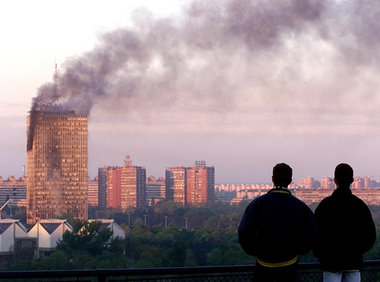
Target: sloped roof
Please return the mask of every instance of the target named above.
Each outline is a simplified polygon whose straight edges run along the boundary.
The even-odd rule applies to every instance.
[[[4,234],[2,233],[5,232],[9,227],[9,226],[13,225],[10,223],[1,223],[0,221],[0,234]]]
[[[60,225],[60,223],[41,223],[41,226],[50,234],[52,234]]]
[[[108,223],[102,223],[99,228],[98,231],[98,232],[102,232],[105,228],[108,228],[110,224]]]

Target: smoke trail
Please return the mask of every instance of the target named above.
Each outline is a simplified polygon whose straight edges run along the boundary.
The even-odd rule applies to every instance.
[[[378,72],[380,23],[380,3],[375,1],[295,0],[288,1],[274,0],[210,0],[190,2],[181,18],[155,18],[145,11],[135,12],[135,25],[131,28],[122,28],[103,34],[94,49],[80,56],[67,60],[58,78],[58,91],[54,91],[54,85],[50,83],[42,85],[33,101],[32,110],[44,109],[44,105],[59,105],[58,110],[72,110],[82,114],[89,114],[93,106],[102,107],[111,112],[129,112],[142,109],[146,111],[164,106],[168,109],[179,106],[191,111],[226,111],[240,103],[247,107],[263,104],[266,108],[274,107],[277,112],[285,109],[285,105],[299,106],[296,110],[302,109],[304,105],[315,105],[310,111],[319,114],[332,109],[338,111],[350,110],[348,105],[357,103],[357,97],[366,95],[367,104],[372,104],[377,83],[362,86],[361,77]],[[33,139],[33,121],[27,143],[29,149]],[[333,96],[335,103],[326,103]]]
[[[275,48],[280,45],[281,37],[286,33],[299,33],[308,25],[319,20],[323,9],[323,1],[305,0],[281,1],[265,1],[230,0],[226,1],[193,1],[187,9],[183,20],[145,18],[133,28],[120,29],[104,34],[96,47],[87,53],[67,61],[64,65],[64,70],[58,78],[59,91],[55,93],[53,84],[49,83],[42,86],[33,102],[32,110],[38,109],[47,104],[61,104],[63,109],[69,109],[88,115],[94,104],[104,103],[108,105],[133,108],[142,104],[156,106],[172,101],[176,102],[202,97],[208,102],[207,106],[229,104],[233,101],[234,83],[229,81],[227,67],[222,65],[223,57],[238,52],[259,53],[266,49]],[[212,68],[215,73],[206,74],[214,63],[220,70]]]

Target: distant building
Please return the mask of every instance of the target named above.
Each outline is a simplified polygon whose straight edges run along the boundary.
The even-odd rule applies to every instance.
[[[146,206],[146,172],[145,168],[138,166],[132,166],[130,157],[126,156],[124,167],[106,167],[99,169],[99,173],[98,177],[99,181],[99,194],[105,188],[106,207],[116,208],[120,208],[125,211],[128,208],[141,208]],[[100,196],[98,200],[101,200]]]
[[[7,180],[3,180],[0,176],[0,206],[4,204],[7,200],[11,199],[12,203],[10,204],[14,205],[17,204],[21,201],[26,199],[26,178],[27,177],[23,176],[17,179],[13,176],[9,176]]]
[[[98,206],[101,208],[106,208],[107,204],[107,170],[111,168],[109,167],[98,168]]]
[[[18,220],[8,219],[0,219],[0,255],[7,255],[12,253],[15,251],[16,241],[22,239],[26,239],[29,237],[27,228]]]
[[[194,167],[174,167],[166,169],[166,183],[165,187],[166,193],[166,199],[186,205],[197,205],[203,203],[213,204],[214,200],[215,172],[214,167],[207,167],[204,161],[197,161]]]
[[[360,177],[354,177],[354,182],[352,184],[352,189],[358,189],[362,188],[362,182]]]
[[[364,188],[371,188],[372,186],[372,179],[370,177],[366,176],[363,178],[364,182],[363,180],[364,186]]]
[[[320,183],[313,178],[309,176],[309,177],[304,178],[299,181],[298,186],[302,188],[310,189],[314,188],[318,188],[320,187]]]
[[[125,231],[112,219],[90,219],[89,222],[93,222],[95,221],[102,222],[98,231],[100,232],[106,228],[110,229],[112,232],[113,233],[111,238],[113,239],[119,237],[117,238],[124,239],[126,236]]]
[[[151,205],[156,202],[161,201],[159,200],[165,199],[165,179],[161,177],[157,179],[155,177],[151,176],[147,178],[146,185],[146,197],[147,205]]]
[[[9,257],[11,258],[20,255],[24,258],[27,257],[30,259],[36,256],[47,254],[52,252],[63,238],[65,231],[72,232],[73,230],[72,226],[65,220],[58,219],[40,220],[29,230],[18,220],[8,219],[0,219],[0,258]],[[100,232],[106,228],[110,229],[113,233],[112,238],[118,237],[124,239],[125,237],[125,232],[121,227],[112,220],[106,219],[96,219],[89,222],[96,221],[102,222],[99,229]]]
[[[186,168],[184,167],[173,167],[167,169],[165,175],[165,180],[166,182],[165,187],[166,195],[166,199],[176,202],[181,203],[182,203],[184,206],[187,201],[186,196]]]
[[[94,207],[98,206],[99,201],[98,184],[98,177],[93,178],[95,179],[89,179],[88,182],[88,204]]]
[[[38,251],[44,253],[49,253],[53,251],[56,247],[59,241],[61,241],[63,237],[63,234],[67,231],[71,232],[73,228],[66,220],[56,219],[49,219],[47,220],[40,220],[29,230],[28,235],[29,238],[37,238],[37,243]]]
[[[72,112],[38,111],[33,109],[28,117],[27,122],[27,133],[28,137],[27,144],[27,222],[30,224],[37,222],[38,220],[56,218],[65,215],[70,216],[78,220],[86,220],[88,216],[87,193],[87,182],[88,178],[87,169],[87,149],[88,123],[87,116],[76,114]]]
[[[335,188],[335,184],[333,179],[329,177],[323,177],[321,180],[321,187],[319,188],[324,189],[333,189]]]
[[[187,190],[186,192],[187,204],[196,205],[203,203],[213,204],[214,200],[215,172],[214,167],[207,167],[204,161],[197,161],[195,166],[187,169],[186,182]]]

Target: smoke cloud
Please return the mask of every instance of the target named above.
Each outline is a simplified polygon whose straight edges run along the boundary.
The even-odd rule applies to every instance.
[[[368,0],[364,1],[293,0],[289,1],[211,0],[190,2],[181,17],[156,19],[147,10],[137,10],[134,15],[134,27],[122,28],[103,34],[94,49],[82,55],[68,59],[58,75],[56,92],[54,83],[47,83],[41,87],[33,101],[32,110],[39,109],[46,105],[57,104],[61,110],[74,110],[78,113],[89,114],[94,105],[115,112],[129,112],[134,110],[178,107],[192,111],[232,111],[234,107],[262,109],[269,105],[278,111],[302,111],[303,105],[313,105],[308,111],[320,114],[337,108],[349,111],[348,105],[356,100],[357,96],[376,99],[372,93],[379,85],[360,84],[364,77],[372,82],[372,74],[378,72],[380,24],[378,20],[380,13],[380,3]],[[337,102],[326,105],[326,99],[331,100],[331,94]]]
[[[236,0],[232,1],[195,1],[187,8],[184,19],[167,18],[163,19],[155,19],[146,11],[135,12],[135,27],[120,29],[104,34],[95,48],[87,53],[68,60],[58,78],[58,91],[54,91],[53,83],[43,84],[34,100],[32,109],[37,109],[43,105],[62,104],[64,109],[72,109],[88,115],[94,104],[103,103],[114,106],[119,105],[130,109],[142,105],[160,106],[164,103],[183,102],[204,98],[208,108],[211,104],[221,105],[231,102],[237,85],[229,80],[228,65],[223,64],[224,58],[227,63],[236,52],[240,60],[242,55],[257,54],[268,48],[274,48],[281,43],[281,38],[286,32],[298,33],[305,29],[306,25],[319,21],[323,8],[323,1],[246,1]]]

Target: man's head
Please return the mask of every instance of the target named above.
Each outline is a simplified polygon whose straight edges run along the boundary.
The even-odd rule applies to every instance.
[[[278,163],[273,169],[273,173],[272,180],[275,186],[279,186],[286,187],[292,182],[292,168],[288,165],[284,163]]]
[[[335,169],[334,176],[334,180],[337,186],[337,187],[348,188],[349,188],[354,179],[353,178],[353,170],[351,166],[345,163],[340,163]]]

